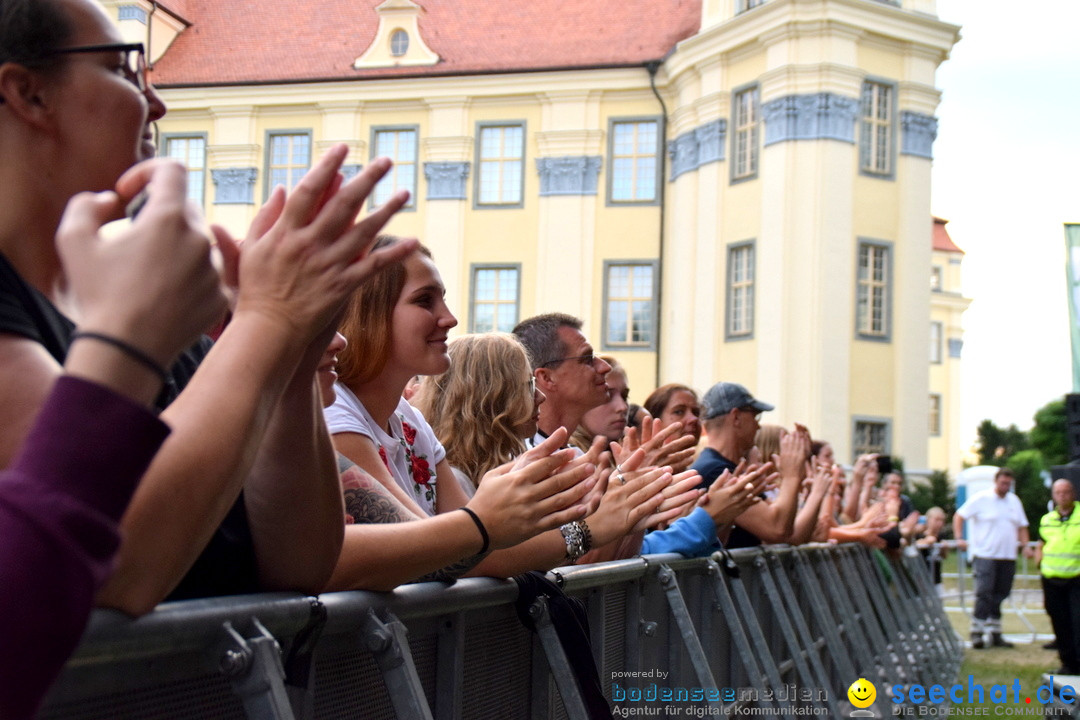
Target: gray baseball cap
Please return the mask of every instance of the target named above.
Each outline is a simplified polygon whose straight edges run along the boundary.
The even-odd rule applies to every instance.
[[[707,420],[724,415],[737,408],[751,408],[760,412],[770,411],[774,410],[774,406],[755,399],[745,387],[738,383],[726,382],[718,382],[707,391],[702,399],[703,411],[703,419]]]

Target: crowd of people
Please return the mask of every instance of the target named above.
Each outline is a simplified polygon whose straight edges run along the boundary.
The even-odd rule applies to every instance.
[[[827,444],[800,424],[788,429],[759,423],[774,408],[735,382],[718,382],[702,394],[682,383],[634,390],[616,359],[595,354],[578,318],[554,312],[525,319],[510,333],[449,336],[456,323],[433,255],[416,241],[379,234],[408,198],[402,191],[362,219],[357,216],[390,161],[377,158],[346,183],[340,172],[348,150],[332,146],[291,191],[274,188],[241,242],[205,221],[185,196],[184,169],[170,160],[153,160],[153,124],[166,110],[147,78],[143,47],[127,43],[94,0],[0,0],[0,179],[7,198],[0,210],[0,463],[1,645],[21,649],[0,659],[0,716],[28,717],[77,641],[93,605],[141,616],[164,600],[267,591],[389,590],[403,583],[473,576],[511,577],[529,571],[664,552],[703,557],[724,546],[839,541],[889,548],[911,538],[917,514],[871,455],[859,459],[848,477]],[[103,237],[102,226],[130,214],[122,231]]]

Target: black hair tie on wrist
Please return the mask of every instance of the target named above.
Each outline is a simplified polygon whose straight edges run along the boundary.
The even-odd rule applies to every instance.
[[[460,509],[468,514],[476,525],[483,542],[482,547],[478,554],[484,554],[488,552],[490,544],[490,540],[488,532],[480,519],[475,512],[467,507],[461,507]]]
[[[154,373],[164,385],[168,380],[167,371],[157,362],[143,351],[120,339],[102,333],[77,331],[71,335],[71,342],[81,339],[92,339],[113,346]]]

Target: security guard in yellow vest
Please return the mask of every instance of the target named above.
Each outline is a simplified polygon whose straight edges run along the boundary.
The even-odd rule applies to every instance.
[[[1041,570],[1045,609],[1050,617],[1057,640],[1058,652],[1063,666],[1053,672],[1057,674],[1080,675],[1080,514],[1077,507],[1074,488],[1069,480],[1059,479],[1053,483],[1051,494],[1056,507],[1041,518],[1039,530],[1041,538],[1036,556]]]

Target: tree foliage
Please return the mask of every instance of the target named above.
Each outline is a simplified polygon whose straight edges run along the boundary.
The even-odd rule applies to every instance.
[[[940,507],[945,511],[947,516],[951,516],[955,509],[955,494],[950,485],[948,475],[943,471],[935,471],[924,481],[912,481],[910,497],[915,508],[923,515],[932,507],[936,506]]]
[[[978,441],[977,450],[980,464],[1009,467],[1016,475],[1015,492],[1021,501],[1030,524],[1031,538],[1036,539],[1039,520],[1046,511],[1049,493],[1042,474],[1052,466],[1065,464],[1070,461],[1067,433],[1067,422],[1064,399],[1058,398],[1049,402],[1036,412],[1032,429],[1025,433],[1014,424],[1004,428],[998,426],[990,420],[984,420],[977,428]]]
[[[1039,409],[1034,416],[1034,426],[1028,434],[1030,446],[1040,451],[1047,467],[1069,463],[1070,457],[1067,436],[1067,420],[1064,399],[1058,399],[1051,402]]]
[[[1050,498],[1050,493],[1043,480],[1042,473],[1047,469],[1041,451],[1034,449],[1029,449],[1017,453],[1010,457],[1006,466],[1013,470],[1016,476],[1015,485],[1015,492],[1022,504],[1029,523],[1029,529],[1032,539],[1038,539],[1038,527],[1040,519],[1047,511],[1047,504]]]
[[[1014,423],[1006,428],[1001,428],[987,418],[977,427],[978,444],[977,451],[980,464],[985,465],[1004,466],[1009,458],[1016,453],[1028,449],[1029,445],[1027,434],[1019,429]]]

